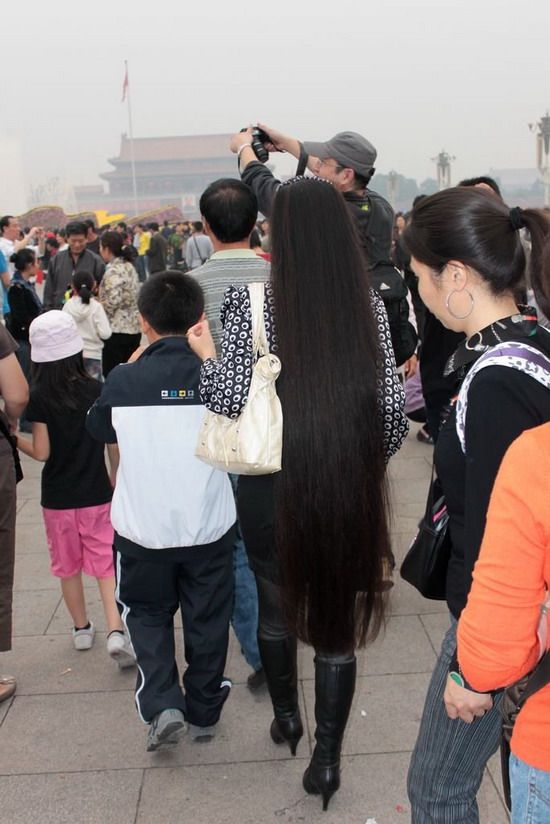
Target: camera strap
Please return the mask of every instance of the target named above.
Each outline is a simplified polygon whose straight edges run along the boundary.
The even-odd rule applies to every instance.
[[[295,175],[296,177],[303,176],[305,172],[307,166],[307,162],[309,158],[308,154],[305,151],[303,144],[301,142],[299,143],[300,149],[300,153],[298,161],[298,164]]]

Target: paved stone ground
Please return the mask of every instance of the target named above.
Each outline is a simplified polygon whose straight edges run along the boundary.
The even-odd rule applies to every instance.
[[[93,580],[86,582],[90,614],[99,630],[93,650],[79,653],[72,648],[69,617],[62,602],[58,583],[50,574],[39,503],[39,465],[25,459],[25,480],[19,485],[14,650],[1,656],[0,669],[18,676],[18,695],[0,706],[0,823],[7,824],[164,824],[180,821],[196,824],[277,824],[281,822],[321,822],[325,824],[363,824],[372,818],[379,824],[404,824],[411,819],[404,781],[429,677],[448,620],[443,603],[426,601],[399,579],[392,593],[392,609],[385,636],[360,657],[357,691],[344,744],[342,786],[323,815],[319,799],[304,794],[300,780],[311,752],[313,731],[313,670],[311,649],[300,651],[300,692],[307,728],[295,758],[269,740],[270,704],[266,693],[254,697],[246,688],[247,667],[233,638],[226,670],[235,685],[224,711],[217,739],[209,744],[193,744],[185,738],[174,752],[149,754],[145,750],[146,730],[137,717],[133,701],[134,671],[119,672],[105,652],[105,630],[99,597]],[[430,471],[431,449],[416,441],[413,432],[391,465],[394,505],[394,546],[399,561],[408,545],[424,503]],[[479,797],[482,824],[506,824],[507,818],[501,797],[498,760],[494,759],[486,774]]]

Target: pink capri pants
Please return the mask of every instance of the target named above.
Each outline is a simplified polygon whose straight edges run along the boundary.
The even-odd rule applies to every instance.
[[[68,578],[82,572],[97,578],[114,577],[113,552],[113,544],[114,534],[110,519],[110,502],[98,506],[58,510],[43,508],[43,514],[51,561],[51,571],[55,577]]]

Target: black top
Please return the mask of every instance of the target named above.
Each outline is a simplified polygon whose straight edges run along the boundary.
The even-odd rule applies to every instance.
[[[82,381],[81,399],[77,410],[53,411],[46,401],[32,392],[26,414],[28,421],[47,423],[50,445],[50,458],[46,461],[42,474],[42,485],[41,506],[53,509],[69,509],[96,506],[109,502],[112,497],[112,490],[105,463],[104,446],[93,439],[86,430],[85,422],[88,410],[100,395],[102,386],[97,380]]]
[[[550,421],[550,391],[531,377],[520,371],[509,367],[492,365],[482,369],[474,378],[468,391],[465,430],[466,455],[462,451],[456,429],[456,408],[452,409],[450,416],[442,428],[435,449],[436,469],[444,490],[450,520],[449,524],[452,548],[447,580],[447,603],[452,614],[458,618],[466,602],[471,585],[473,569],[479,553],[485,527],[486,515],[494,481],[505,453],[513,441],[525,430]],[[499,328],[499,338],[524,343],[550,356],[550,334],[540,327],[524,331],[517,325],[504,336]],[[469,350],[462,344],[455,359],[466,371],[482,353]],[[492,340],[489,328],[481,333],[489,344],[495,345],[499,339]]]
[[[365,252],[370,267],[382,262],[391,262],[391,245],[394,217],[392,206],[378,193],[367,188],[363,194],[351,191],[342,193],[357,228],[361,245]],[[250,186],[257,197],[260,211],[267,217],[271,215],[273,199],[281,183],[273,174],[270,169],[259,162],[252,161],[243,169],[241,175],[243,182]]]

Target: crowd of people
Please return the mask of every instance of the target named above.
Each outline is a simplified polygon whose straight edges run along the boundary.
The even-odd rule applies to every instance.
[[[423,424],[416,437],[434,448],[434,467],[445,496],[450,547],[445,590],[451,621],[431,680],[409,770],[408,787],[413,824],[478,824],[476,797],[487,762],[500,745],[502,690],[531,671],[546,648],[547,614],[540,615],[550,584],[549,456],[550,414],[550,212],[509,207],[491,177],[472,178],[432,196],[417,198],[409,213],[395,216],[389,202],[369,187],[377,154],[371,143],[356,132],[342,132],[325,142],[304,142],[262,125],[264,150],[289,152],[299,161],[295,177],[281,183],[257,156],[258,130],[245,129],[230,140],[242,177],[211,182],[200,199],[201,221],[190,224],[101,227],[74,221],[60,234],[34,228],[22,231],[12,215],[0,219],[0,273],[5,295],[0,340],[0,456],[0,651],[10,649],[18,450],[43,463],[41,501],[53,575],[59,577],[77,651],[91,648],[96,630],[85,603],[82,572],[97,579],[108,627],[107,652],[123,668],[137,665],[136,706],[148,728],[147,751],[175,746],[185,729],[193,741],[212,741],[232,684],[225,672],[230,624],[250,667],[249,689],[267,687],[273,708],[270,738],[295,754],[304,731],[298,700],[297,643],[313,647],[315,675],[315,748],[302,780],[307,793],[321,796],[324,811],[340,785],[340,754],[356,683],[356,652],[380,634],[387,612],[392,570],[387,464],[409,434],[408,417]],[[280,470],[231,473],[196,456],[206,411],[219,422],[239,421],[258,395],[258,365],[266,357],[281,365],[275,389],[282,414],[282,433],[258,417],[251,438],[280,443]],[[513,824],[550,821],[550,686],[544,684],[520,712],[511,741],[510,771]],[[174,614],[181,609],[187,667],[181,680],[174,654]],[[15,694],[15,678],[0,678],[0,702]],[[36,279],[39,266],[45,270],[43,292]]]

